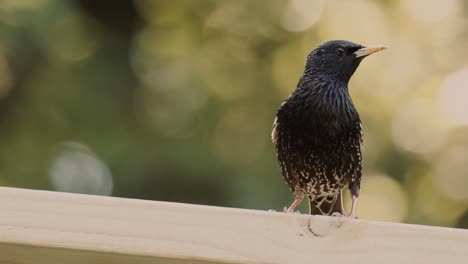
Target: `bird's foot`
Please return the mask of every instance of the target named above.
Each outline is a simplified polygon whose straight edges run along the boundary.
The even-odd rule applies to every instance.
[[[344,215],[344,214],[337,212],[335,212],[330,215],[333,217],[345,217],[353,219],[357,219],[357,216],[352,214],[348,215]]]
[[[358,219],[358,218],[355,214],[351,214],[347,216],[348,218],[353,219]]]
[[[294,210],[290,210],[291,208],[284,207],[283,210],[284,213],[299,213],[300,215],[300,211],[299,210],[295,210],[294,212]]]
[[[334,212],[330,215],[333,217],[346,217],[344,215],[338,212]]]
[[[298,210],[297,210],[293,212],[289,212],[287,207],[284,207],[282,211],[282,212],[287,213],[297,213],[301,214],[302,213]],[[271,212],[281,212],[273,209],[269,209],[266,211]]]
[[[289,208],[284,207],[283,212],[290,213],[300,212],[295,210],[301,203],[303,199],[303,194],[296,194],[296,197],[294,201]]]
[[[357,219],[356,212],[357,205],[358,201],[358,197],[357,195],[353,195],[352,198],[352,204],[351,213],[347,216],[352,219]]]

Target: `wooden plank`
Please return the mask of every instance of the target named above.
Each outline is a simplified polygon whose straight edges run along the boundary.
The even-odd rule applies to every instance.
[[[464,230],[339,218],[238,209],[83,195],[9,188],[0,188],[0,263],[53,263],[167,263],[171,264],[188,263],[389,263],[464,263],[468,261],[468,231]]]

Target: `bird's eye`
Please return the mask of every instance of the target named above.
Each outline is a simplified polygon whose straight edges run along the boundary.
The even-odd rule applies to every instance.
[[[345,52],[344,49],[340,48],[337,49],[337,54],[340,56],[344,55]]]

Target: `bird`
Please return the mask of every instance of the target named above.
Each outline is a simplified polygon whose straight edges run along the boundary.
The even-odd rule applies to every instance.
[[[280,169],[284,180],[294,195],[294,202],[284,211],[289,213],[296,212],[296,208],[300,205],[306,195],[309,200],[309,214],[318,215],[346,216],[356,218],[356,210],[359,196],[362,171],[362,158],[361,149],[363,141],[363,132],[361,119],[354,105],[348,89],[348,82],[364,58],[376,52],[386,49],[383,45],[371,45],[367,46],[343,40],[332,40],[319,45],[308,54],[304,71],[294,91],[280,104],[275,116],[271,137],[276,149],[276,153]],[[349,215],[343,209],[342,192],[346,185],[349,189],[352,197],[352,205]]]

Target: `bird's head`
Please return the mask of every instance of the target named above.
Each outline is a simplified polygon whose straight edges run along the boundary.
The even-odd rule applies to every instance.
[[[343,40],[332,40],[334,41],[329,41],[320,45],[316,48],[308,55],[305,70],[306,75],[316,74],[325,75],[328,77],[337,78],[347,82],[351,77],[359,65],[363,58],[369,55],[382,50],[386,48],[383,46],[366,46]]]

